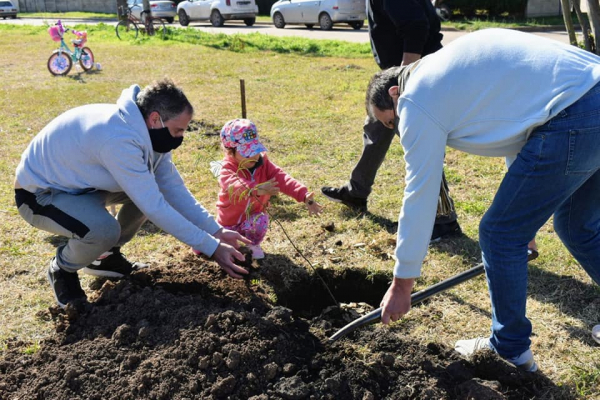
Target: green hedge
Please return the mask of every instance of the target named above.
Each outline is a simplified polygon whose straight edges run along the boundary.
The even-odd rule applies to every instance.
[[[507,12],[509,16],[524,17],[527,6],[527,0],[446,0],[445,3],[454,11],[467,16],[471,16],[475,15],[477,11],[482,11],[491,16],[496,16]]]

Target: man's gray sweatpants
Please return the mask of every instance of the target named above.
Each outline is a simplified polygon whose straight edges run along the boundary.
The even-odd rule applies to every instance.
[[[130,241],[145,221],[146,217],[141,212],[124,193],[112,193],[104,191],[96,191],[75,195],[56,190],[49,190],[35,195],[23,189],[15,189],[15,198],[19,213],[28,223],[37,228],[69,239],[67,245],[57,248],[56,259],[59,266],[67,271],[72,272],[87,266],[105,252],[116,246],[120,246]],[[123,204],[116,218],[111,215],[106,207],[119,204]]]
[[[394,129],[389,129],[376,119],[367,115],[363,129],[363,150],[360,158],[358,162],[351,173],[350,180],[346,186],[351,196],[363,199],[367,199],[371,192],[377,172],[384,160],[387,152],[395,135],[399,132]],[[435,224],[444,224],[456,221],[457,217],[451,198],[452,210],[449,215],[444,215],[439,212],[436,216]],[[442,176],[442,183],[448,190],[448,186],[444,173]]]

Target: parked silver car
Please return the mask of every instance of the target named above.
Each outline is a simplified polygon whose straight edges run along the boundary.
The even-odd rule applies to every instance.
[[[158,1],[150,0],[150,12],[153,17],[158,17],[165,20],[169,23],[173,22],[176,15],[176,4],[172,1]],[[128,7],[130,7],[133,15],[140,20],[143,10],[143,0],[127,0]]]
[[[177,11],[179,18],[179,23],[183,26],[187,26],[191,21],[209,20],[213,26],[220,27],[224,25],[225,20],[243,20],[246,26],[250,26],[254,25],[258,11],[258,7],[255,0],[185,0],[177,5]]]
[[[348,23],[352,28],[357,30],[363,27],[366,16],[366,9],[365,0],[278,0],[271,8],[270,15],[276,28],[284,28],[286,24],[305,24],[310,30],[314,25],[318,24],[322,30],[330,30],[337,23]]]
[[[16,5],[17,1],[18,0],[13,0],[13,2],[9,1],[5,1],[4,0],[0,1],[0,16],[4,19],[8,18],[9,17],[14,19],[17,18],[18,9]],[[15,4],[12,3],[14,2]]]

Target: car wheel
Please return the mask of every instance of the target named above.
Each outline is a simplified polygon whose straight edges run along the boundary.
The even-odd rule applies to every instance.
[[[216,9],[211,12],[210,18],[211,24],[215,27],[222,27],[224,24],[224,19],[219,11],[219,10]]]
[[[174,17],[169,17],[167,18],[164,19],[168,22],[166,23],[172,24],[174,20]]]
[[[315,24],[305,24],[308,29],[313,29],[314,25]]]
[[[283,29],[284,28],[286,24],[283,15],[280,13],[278,12],[274,14],[272,18],[273,20],[274,26],[279,29]]]
[[[180,9],[178,14],[179,18],[179,22],[181,26],[188,26],[190,22],[190,20],[186,13],[183,9]]]
[[[245,26],[253,26],[255,24],[256,20],[256,18],[248,18],[244,19]]]
[[[355,22],[350,22],[349,25],[355,30],[360,30],[364,25],[364,21],[357,21]]]
[[[326,13],[322,13],[319,17],[319,23],[321,30],[331,30],[333,26],[333,21],[332,21],[330,16]]]

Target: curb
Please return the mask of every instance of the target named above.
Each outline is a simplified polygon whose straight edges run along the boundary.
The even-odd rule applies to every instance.
[[[539,32],[558,31],[562,31],[566,32],[566,29],[564,25],[549,25],[547,26],[525,26],[521,27],[505,28],[508,29],[515,30],[525,32]],[[452,27],[446,27],[442,26],[441,30],[442,32],[446,31],[451,32],[473,32],[465,29],[459,29]],[[576,31],[580,31],[581,29],[579,25],[575,25],[574,28]]]

